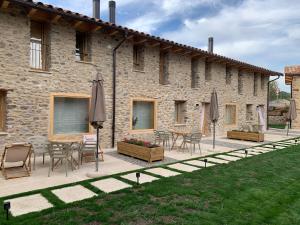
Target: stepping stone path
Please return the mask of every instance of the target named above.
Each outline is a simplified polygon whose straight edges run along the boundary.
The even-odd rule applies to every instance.
[[[182,173],[175,172],[167,169],[161,168],[150,168],[152,169],[144,170],[147,172],[158,175],[164,177],[169,177],[179,175]]]
[[[219,155],[215,156],[215,157],[230,161],[236,161],[242,159],[238,157],[235,157],[227,155]]]
[[[169,168],[175,169],[181,171],[187,172],[191,172],[197,170],[201,169],[200,168],[188,165],[187,165],[180,163],[175,163],[177,164],[168,165]]]
[[[190,161],[186,161],[185,163],[192,165],[201,167],[205,167],[205,163],[204,161],[196,160],[192,160]],[[206,167],[210,167],[215,165],[215,164],[207,162],[206,165]]]
[[[220,159],[216,158],[208,157],[210,158],[205,158],[209,161],[208,162],[218,163],[219,164],[224,164],[225,163],[226,164],[230,162],[230,161]]]
[[[283,149],[287,147],[276,145],[275,144],[275,149]],[[265,145],[264,147],[270,148],[273,149],[273,145]]]
[[[246,154],[244,153],[233,152],[229,153],[226,153],[231,156],[236,156],[241,158],[245,158],[246,156]]]
[[[80,185],[76,185],[76,186],[67,187],[59,189],[54,190],[50,191],[55,195],[61,200],[66,203],[71,203],[77,201],[79,201],[97,196],[97,194],[84,187]]]
[[[140,173],[139,183],[141,184],[144,183],[151,182],[155,180],[157,180],[160,178],[155,177],[142,173]],[[135,182],[137,182],[136,173],[132,173],[125,175],[121,176],[122,178]]]
[[[248,157],[250,155],[254,156],[252,155],[258,155],[262,153],[252,151],[252,149],[247,149],[248,153]],[[239,150],[241,151],[236,151],[237,153],[241,153],[245,154],[245,151],[243,150]]]
[[[31,213],[33,212],[37,212],[41,211],[45,209],[51,208],[54,206],[50,203],[49,203],[47,199],[45,198],[40,194],[34,194],[36,195],[31,195],[23,197],[16,198],[7,200],[4,202],[9,202],[11,203],[11,207],[10,211],[13,216],[19,216],[25,214]]]
[[[126,183],[121,181],[114,178],[106,178],[108,179],[104,179],[94,182],[92,182],[91,185],[95,186],[95,187],[104,192],[107,193],[115,192],[116,191],[127,188],[132,187],[132,186]]]
[[[268,152],[272,151],[273,149],[262,147],[255,147],[252,149],[259,150],[260,150]]]

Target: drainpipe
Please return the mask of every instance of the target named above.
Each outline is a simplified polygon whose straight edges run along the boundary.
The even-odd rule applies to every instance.
[[[123,38],[114,48],[113,51],[113,61],[112,65],[113,79],[113,94],[112,115],[112,134],[111,145],[113,149],[115,146],[115,134],[116,112],[116,61],[117,51],[120,46],[127,40],[128,34],[126,31]]]
[[[269,130],[269,103],[270,99],[269,95],[270,91],[269,89],[270,87],[270,83],[275,81],[279,79],[280,77],[280,75],[278,75],[278,77],[272,80],[268,81],[267,96],[267,130]]]

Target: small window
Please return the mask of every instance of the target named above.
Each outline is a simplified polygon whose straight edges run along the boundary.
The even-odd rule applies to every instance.
[[[178,124],[185,124],[186,120],[186,110],[187,112],[186,105],[186,101],[175,101],[175,123]]]
[[[255,96],[257,96],[258,87],[258,83],[259,75],[256,73],[254,73],[254,79],[253,94]]]
[[[227,85],[231,84],[232,74],[232,67],[228,66],[226,66],[226,84],[229,84]]]
[[[238,76],[238,94],[242,94],[243,92],[243,85],[242,72],[239,71]]]
[[[50,50],[48,43],[49,38],[48,35],[48,25],[46,24],[40,23],[33,21],[31,21],[30,30],[30,67],[34,69],[43,70],[48,70],[49,68],[49,48]]]
[[[132,105],[132,130],[151,130],[155,129],[155,117],[156,117],[155,113],[155,109],[156,105],[154,100],[149,101],[145,100],[133,100]]]
[[[90,132],[89,119],[89,114],[90,98],[87,96],[80,96],[74,95],[74,97],[71,95],[66,96],[62,95],[53,96],[53,103],[51,104],[52,112],[53,110],[52,133],[54,135],[61,135],[84,134]]]
[[[247,104],[246,107],[246,120],[248,121],[252,121],[253,119],[253,104]]]
[[[210,81],[212,78],[212,64],[211,62],[207,62],[206,60],[205,65],[205,79],[206,81]]]
[[[3,131],[1,132],[5,131],[6,127],[6,92],[0,90],[0,132]]]
[[[197,88],[199,85],[199,59],[192,58],[191,63],[191,87],[193,88]]]
[[[266,78],[262,73],[261,75],[261,90],[265,90],[265,82]]]
[[[75,57],[76,55],[76,60],[81,61],[87,62],[91,61],[90,46],[90,35],[87,33],[77,31],[76,34],[76,50]]]
[[[163,85],[169,84],[169,53],[167,52],[161,52],[160,55],[160,66],[159,79],[159,83]]]
[[[236,105],[226,105],[225,108],[225,124],[228,125],[235,125],[236,123]]]
[[[144,57],[145,47],[142,45],[134,45],[133,48],[133,69],[136,70],[140,71],[144,71]]]

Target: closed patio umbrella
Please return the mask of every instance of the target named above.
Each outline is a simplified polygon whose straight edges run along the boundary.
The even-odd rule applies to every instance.
[[[217,120],[218,122],[219,117],[218,100],[217,93],[215,89],[214,89],[211,95],[210,110],[210,119],[213,124],[213,150],[215,147],[215,127]]]
[[[98,156],[99,136],[99,129],[103,129],[103,123],[104,123],[106,119],[105,104],[104,89],[103,84],[103,80],[100,74],[98,72],[94,81],[93,79],[92,90],[92,95],[90,111],[90,122],[93,127],[97,130],[97,138],[96,159],[96,170],[98,173],[98,168],[99,160]]]
[[[290,104],[288,112],[286,116],[287,118],[287,136],[288,136],[290,124],[292,120],[295,120],[297,118],[296,103],[294,99],[291,99],[290,102]]]

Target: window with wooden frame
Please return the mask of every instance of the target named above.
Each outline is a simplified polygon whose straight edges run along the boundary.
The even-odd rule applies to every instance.
[[[163,85],[169,84],[169,53],[167,52],[160,52],[159,70],[159,83]]]
[[[236,105],[231,104],[227,104],[226,106],[225,104],[225,124],[228,125],[236,125],[236,121],[237,117],[236,119],[237,114]]]
[[[246,104],[246,121],[252,121],[253,119],[253,104]]]
[[[227,85],[231,84],[232,74],[232,67],[227,65],[226,66],[226,84],[229,84]]]
[[[81,32],[77,31],[76,34],[76,48],[75,52],[76,60],[86,62],[90,62],[91,60],[91,52],[90,43],[90,34],[86,32]]]
[[[238,73],[238,94],[242,94],[243,92],[243,84],[242,73],[240,70]]]
[[[145,46],[141,45],[133,45],[133,69],[139,71],[144,71],[144,60]]]
[[[205,63],[205,79],[206,81],[210,81],[212,78],[212,63],[207,61]]]
[[[6,130],[6,91],[1,91],[0,89],[0,132],[2,132]]]
[[[131,104],[131,130],[134,131],[140,132],[141,131],[152,131],[157,128],[156,127],[156,112],[157,104],[156,100],[150,99],[146,99],[140,98],[142,99],[132,99]]]
[[[192,88],[196,88],[199,87],[199,59],[195,58],[192,58],[191,63],[191,86]]]
[[[50,101],[50,133],[51,137],[60,137],[91,133],[91,128],[89,124],[89,117],[90,99],[90,95],[78,94],[74,94],[57,93],[51,94]]]
[[[35,21],[31,21],[30,28],[30,67],[34,69],[47,71],[49,68],[50,57],[49,36],[49,25],[44,23],[40,23]]]
[[[256,96],[257,96],[258,87],[258,83],[259,75],[256,73],[254,73],[254,78],[253,91],[253,95]]]
[[[184,124],[186,123],[186,119],[187,105],[186,101],[175,101],[175,124]]]

